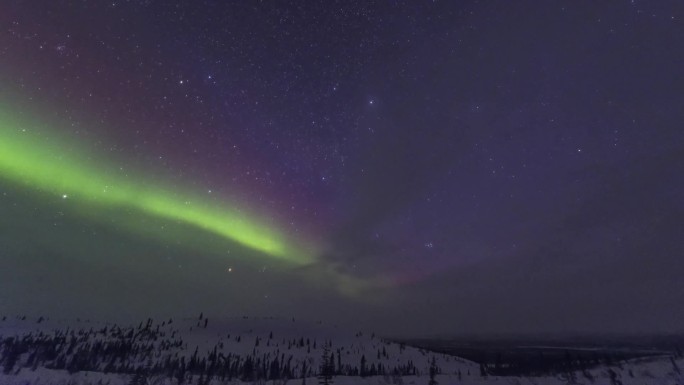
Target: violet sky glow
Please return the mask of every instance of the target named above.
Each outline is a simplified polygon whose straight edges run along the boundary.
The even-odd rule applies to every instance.
[[[390,333],[572,331],[681,331],[684,262],[684,185],[679,175],[684,168],[684,86],[684,7],[679,1],[595,3],[559,2],[340,2],[267,3],[204,1],[27,2],[10,0],[0,5],[0,111],[10,118],[0,120],[0,244],[0,308],[9,312],[78,314],[105,317],[140,317],[210,311],[231,315],[252,314],[315,317],[371,327],[382,325]],[[84,189],[92,182],[97,188],[115,181],[133,195],[109,205]],[[144,195],[164,196],[164,210],[146,210]],[[28,126],[36,140],[12,145]],[[237,217],[246,233],[222,226]],[[41,178],[36,169],[55,167]],[[69,162],[51,164],[61,154]],[[68,185],[56,189],[53,177]],[[65,178],[74,169],[81,179]]]

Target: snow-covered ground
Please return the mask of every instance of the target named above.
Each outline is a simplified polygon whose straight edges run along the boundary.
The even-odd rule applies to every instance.
[[[184,319],[145,321],[138,325],[127,326],[86,321],[40,320],[8,317],[0,322],[0,337],[2,341],[0,385],[49,384],[78,385],[178,384],[181,378],[185,384],[230,384],[235,383],[316,384],[326,344],[332,355],[335,384],[428,384],[432,360],[440,373],[435,378],[439,384],[511,384],[515,385],[592,384],[630,385],[661,384],[666,385],[684,384],[684,360],[667,356],[636,360],[556,376],[536,377],[514,377],[482,376],[478,364],[461,358],[439,354],[383,340],[372,333],[344,330],[333,326],[290,319],[248,318],[211,319],[196,317]],[[254,374],[251,379],[246,379],[242,369],[249,364]],[[359,376],[361,369],[367,376]]]

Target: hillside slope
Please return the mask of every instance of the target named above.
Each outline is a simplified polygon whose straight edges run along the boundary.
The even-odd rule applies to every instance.
[[[431,372],[438,384],[511,384],[515,385],[596,384],[626,385],[661,384],[684,384],[682,373],[684,359],[666,356],[617,362],[613,365],[575,370],[540,377],[502,377],[489,375],[480,365],[461,358],[435,353],[385,340],[371,333],[351,332],[334,326],[291,319],[251,318],[208,319],[202,315],[188,319],[148,320],[132,326],[77,320],[27,319],[23,317],[4,317],[0,322],[0,385],[87,385],[192,384],[209,385],[246,383],[299,384],[316,384],[318,375],[327,374],[337,385],[358,384],[430,384]]]

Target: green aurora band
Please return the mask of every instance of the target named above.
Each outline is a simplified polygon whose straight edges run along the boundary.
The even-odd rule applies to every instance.
[[[225,205],[206,202],[196,196],[182,194],[149,182],[152,178],[134,178],[117,171],[118,167],[107,167],[105,160],[86,155],[88,146],[80,145],[75,141],[62,139],[41,128],[42,124],[19,119],[6,109],[0,109],[0,178],[18,184],[35,191],[63,196],[103,208],[133,209],[145,214],[190,225],[215,234],[262,253],[266,256],[302,266],[314,262],[313,253],[286,239],[283,234],[249,215]],[[135,183],[133,178],[147,181]]]

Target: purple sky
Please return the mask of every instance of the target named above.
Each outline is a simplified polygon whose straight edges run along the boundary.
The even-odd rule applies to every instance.
[[[179,188],[208,193],[206,200],[231,202],[269,221],[287,237],[316,246],[315,264],[304,268],[275,263],[257,251],[243,250],[220,256],[202,247],[182,248],[58,209],[59,205],[0,176],[0,263],[0,308],[12,312],[128,317],[192,313],[289,315],[328,319],[409,334],[477,332],[681,331],[684,297],[684,129],[684,2],[627,2],[524,1],[520,2],[437,1],[409,2],[329,1],[324,2],[126,1],[92,2],[8,0],[0,8],[0,102],[87,144],[90,150]],[[366,282],[367,288],[350,294],[325,275]],[[107,219],[116,213],[104,210],[91,215]]]

